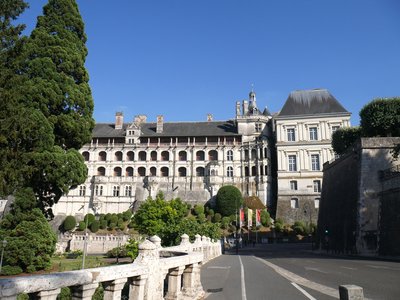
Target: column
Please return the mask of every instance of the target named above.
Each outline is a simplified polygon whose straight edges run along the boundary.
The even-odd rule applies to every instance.
[[[149,275],[142,275],[132,278],[130,278],[128,282],[129,282],[130,287],[129,292],[129,299],[145,299],[145,286],[148,276]]]
[[[200,280],[200,267],[198,263],[193,264],[186,267],[183,273],[183,288],[182,293],[183,291],[184,296],[194,299],[198,297],[200,293],[204,293]]]
[[[167,293],[165,297],[165,300],[171,300],[178,299],[182,293],[181,290],[181,285],[182,275],[184,271],[184,266],[179,266],[179,267],[172,269],[168,274],[168,289]]]
[[[71,287],[72,300],[76,300],[80,299],[87,300],[91,300],[94,293],[99,285],[98,283],[93,283],[95,284],[90,284],[78,286]]]
[[[43,300],[56,300],[58,295],[61,291],[61,289],[59,288],[51,290],[50,290],[38,292],[37,294],[37,298]]]
[[[122,279],[117,279],[112,281],[106,282],[103,283],[104,289],[104,300],[120,300],[121,298],[121,293],[124,286],[127,281],[127,278],[120,278]]]

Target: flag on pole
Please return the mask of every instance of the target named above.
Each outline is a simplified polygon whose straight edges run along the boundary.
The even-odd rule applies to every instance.
[[[242,227],[244,223],[244,218],[245,220],[244,215],[244,210],[242,207],[240,210],[240,227]]]
[[[260,226],[261,224],[261,211],[260,209],[256,209],[256,226]]]
[[[248,218],[248,227],[249,229],[252,225],[252,219],[253,211],[252,209],[248,209],[247,220]]]

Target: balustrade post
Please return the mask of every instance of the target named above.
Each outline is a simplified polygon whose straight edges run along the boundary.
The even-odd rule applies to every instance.
[[[155,244],[157,248],[161,248],[161,239],[156,235],[152,235],[154,236],[150,237],[150,241],[154,244]]]
[[[170,270],[168,274],[168,289],[167,293],[165,297],[165,300],[173,300],[178,299],[178,298],[182,293],[181,289],[182,281],[182,275],[184,271],[184,266],[180,266],[178,267]]]
[[[112,281],[106,282],[103,283],[104,289],[104,300],[120,300],[121,298],[121,293],[124,286],[127,281],[127,278],[120,278],[122,279],[117,279]]]
[[[97,283],[92,283],[94,284],[89,284],[78,286],[71,287],[72,300],[81,300],[79,299],[87,300],[91,300],[93,295],[98,287],[100,285]]]
[[[195,263],[186,267],[183,273],[183,288],[182,292],[185,297],[189,299],[193,299],[198,298],[204,295],[203,287],[202,286],[200,280],[200,267],[199,263]]]
[[[191,245],[189,240],[189,236],[187,234],[183,234],[181,237],[181,241],[180,246],[183,251],[192,252]]]
[[[128,282],[129,282],[130,286],[129,293],[129,299],[144,299],[145,297],[145,286],[148,276],[149,275],[142,275],[132,278],[130,278]]]
[[[37,299],[44,300],[56,300],[58,295],[61,291],[61,289],[59,288],[56,289],[43,291],[38,292],[36,295],[37,295]]]

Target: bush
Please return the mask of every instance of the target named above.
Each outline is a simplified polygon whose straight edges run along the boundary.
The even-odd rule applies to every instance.
[[[292,227],[292,228],[296,235],[305,235],[306,233],[306,227],[304,223],[300,221],[296,221]]]
[[[72,296],[71,293],[71,291],[69,287],[63,287],[62,289],[61,287],[61,291],[60,293],[57,297],[57,300],[70,300]]]
[[[270,215],[267,210],[262,210],[261,213],[260,217],[261,221],[261,224],[266,227],[270,226],[271,224],[271,220]]]
[[[127,257],[128,255],[127,250],[125,245],[123,246],[116,247],[110,250],[106,253],[107,257],[111,258],[122,257]]]
[[[100,228],[103,229],[107,229],[108,222],[106,222],[108,221],[104,219],[100,221]]]
[[[23,272],[22,268],[18,266],[14,266],[6,265],[7,266],[3,266],[2,269],[1,275],[11,276],[12,275],[17,275]]]
[[[122,231],[124,231],[126,228],[126,224],[124,223],[120,223],[122,224],[118,225],[118,228]]]
[[[116,214],[112,214],[110,217],[108,223],[110,227],[111,222],[112,223],[117,224],[118,222],[118,216]]]
[[[222,217],[220,213],[215,213],[213,219],[214,223],[215,221],[216,223],[221,222]]]
[[[83,252],[80,250],[77,250],[73,251],[67,252],[63,255],[68,259],[75,259],[83,255]]]
[[[90,226],[95,219],[95,216],[93,214],[89,213],[90,214],[86,214],[84,218],[84,222],[89,225],[87,226],[90,227]]]
[[[284,226],[283,224],[279,222],[275,222],[275,226],[274,227],[276,232],[280,233],[283,232]]]
[[[128,225],[128,228],[132,229],[133,227],[134,229],[135,224],[132,220]]]
[[[80,221],[78,226],[78,230],[81,231],[85,230],[86,226],[86,225],[85,221]]]
[[[124,221],[129,221],[132,217],[133,214],[132,213],[130,210],[128,210],[124,212],[122,217]]]
[[[213,217],[215,213],[213,209],[208,209],[207,214],[209,216]]]
[[[221,226],[223,229],[227,229],[231,221],[229,217],[223,217],[221,221]]]
[[[63,223],[63,227],[64,231],[69,231],[75,229],[76,225],[76,220],[74,216],[67,216],[64,221]]]
[[[112,230],[114,230],[116,228],[116,224],[114,223],[110,223],[109,225],[109,229]]]
[[[227,216],[234,215],[237,211],[239,207],[243,204],[243,198],[241,192],[234,186],[228,185],[220,188],[216,196],[216,210],[223,216]]]
[[[100,226],[100,222],[98,220],[94,220],[90,226],[90,230],[94,233],[95,233],[99,230]]]
[[[201,214],[204,214],[204,207],[205,206],[201,205],[196,204],[193,209],[194,214],[198,216]]]
[[[200,213],[197,217],[197,218],[200,223],[204,223],[206,220],[205,214],[204,213]]]

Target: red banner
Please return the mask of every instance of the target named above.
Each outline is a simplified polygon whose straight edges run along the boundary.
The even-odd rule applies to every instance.
[[[261,224],[261,211],[260,209],[256,209],[256,226],[260,226]]]
[[[243,217],[245,217],[244,213],[244,209],[241,208],[240,211],[240,227],[242,227],[244,223],[245,218]]]

